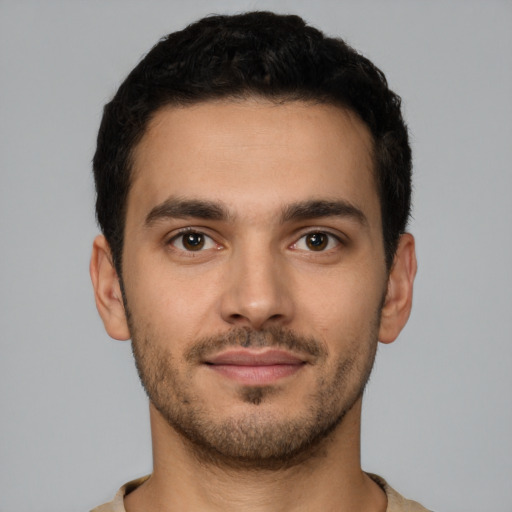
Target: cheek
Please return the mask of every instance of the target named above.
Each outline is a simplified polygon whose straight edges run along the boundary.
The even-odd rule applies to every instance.
[[[369,328],[375,328],[376,319],[377,321],[383,293],[382,276],[365,275],[354,272],[342,273],[338,272],[321,278],[317,274],[316,279],[304,282],[296,291],[298,307],[298,319],[303,329],[312,329],[321,336],[325,342],[334,339],[350,340],[360,338],[368,333]],[[305,319],[309,325],[304,324]]]
[[[134,322],[150,327],[166,338],[187,342],[205,334],[205,330],[210,329],[206,334],[211,334],[211,317],[218,299],[217,295],[219,287],[211,277],[189,273],[182,274],[174,272],[170,274],[168,266],[164,265],[158,266],[154,262],[138,267],[146,270],[135,272],[130,272],[131,279],[125,284],[128,303]]]

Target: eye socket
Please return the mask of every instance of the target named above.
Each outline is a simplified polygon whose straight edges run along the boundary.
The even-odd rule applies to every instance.
[[[329,233],[320,231],[315,231],[302,236],[293,246],[294,249],[317,252],[327,251],[336,247],[341,243],[337,237]]]
[[[217,245],[213,239],[203,233],[195,231],[187,231],[177,235],[171,239],[169,243],[175,248],[183,251],[192,252],[197,252],[215,248]]]

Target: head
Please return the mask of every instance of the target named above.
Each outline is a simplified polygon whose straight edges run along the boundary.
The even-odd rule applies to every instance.
[[[98,308],[111,337],[132,340],[137,367],[152,404],[153,435],[172,432],[217,460],[256,467],[295,462],[344,428],[356,436],[358,405],[373,364],[377,341],[392,342],[408,319],[415,266],[413,239],[404,232],[410,210],[410,153],[398,98],[388,88],[382,72],[340,40],[327,38],[297,17],[254,12],[247,15],[208,17],[160,41],[130,74],[104,112],[94,164],[98,194],[97,215],[105,237],[96,240],[90,265]]]
[[[366,125],[372,136],[373,171],[380,202],[386,264],[390,269],[400,236],[405,230],[410,212],[411,188],[411,155],[406,127],[401,114],[400,98],[389,89],[384,74],[368,60],[340,39],[326,37],[318,30],[309,26],[299,17],[278,15],[268,12],[255,12],[240,15],[207,17],[162,39],[129,74],[110,103],[105,106],[93,163],[97,194],[96,213],[101,228],[110,246],[115,267],[121,277],[127,200],[132,180],[134,151],[147,129],[149,123],[158,111],[167,106],[183,106],[224,99],[262,98],[278,103],[297,101],[341,106],[351,111]]]

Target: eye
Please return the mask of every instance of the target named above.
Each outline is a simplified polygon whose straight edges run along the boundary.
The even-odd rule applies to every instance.
[[[213,239],[203,233],[194,231],[187,231],[177,235],[170,240],[170,244],[177,249],[189,252],[197,252],[217,247],[217,245]]]
[[[309,251],[320,252],[332,249],[336,247],[340,244],[340,240],[332,234],[319,231],[317,232],[311,232],[301,237],[293,246],[294,249]]]

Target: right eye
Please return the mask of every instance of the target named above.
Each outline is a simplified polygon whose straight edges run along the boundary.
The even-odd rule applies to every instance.
[[[203,233],[195,231],[186,231],[173,237],[169,242],[176,249],[188,252],[198,252],[214,248],[218,246],[213,239]]]

